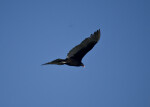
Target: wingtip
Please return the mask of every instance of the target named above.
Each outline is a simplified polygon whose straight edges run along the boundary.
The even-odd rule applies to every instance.
[[[41,64],[41,66],[46,65],[48,64]]]
[[[100,32],[100,29],[98,29],[98,30],[93,33],[96,33]]]
[[[47,62],[49,63],[40,64],[43,65],[47,65],[52,63]]]
[[[96,32],[93,33],[98,35],[98,42],[100,38],[101,33],[99,28]]]
[[[99,33],[100,35],[100,29],[99,29],[95,32],[93,33],[95,34]]]

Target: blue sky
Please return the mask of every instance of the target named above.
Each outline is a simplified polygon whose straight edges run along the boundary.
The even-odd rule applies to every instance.
[[[149,33],[150,29],[150,19],[149,8],[150,1],[146,0],[68,0],[8,0],[1,0],[0,3],[0,106],[3,107],[150,107],[150,37]],[[40,65],[44,63],[59,58],[65,58],[70,49],[71,49],[99,28],[101,29],[101,38],[98,44],[84,57],[83,62],[86,66],[85,68],[79,67],[71,67],[66,65],[62,66],[53,65],[45,66]]]

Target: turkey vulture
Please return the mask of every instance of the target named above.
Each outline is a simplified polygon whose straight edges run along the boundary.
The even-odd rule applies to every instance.
[[[84,68],[84,64],[81,62],[83,57],[90,51],[99,40],[100,38],[100,29],[95,32],[93,33],[95,34],[91,34],[91,36],[82,41],[79,45],[75,46],[72,50],[71,49],[67,55],[67,58],[65,59],[57,59],[47,63],[46,63],[42,65],[52,64],[63,65],[65,64],[71,66],[83,66]]]

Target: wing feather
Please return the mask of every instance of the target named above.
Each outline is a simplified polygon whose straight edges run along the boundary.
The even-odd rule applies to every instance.
[[[82,41],[79,45],[75,46],[72,50],[71,49],[67,55],[67,58],[71,58],[79,60],[83,60],[82,59],[95,45],[99,40],[100,38],[100,29],[95,32],[93,33],[95,34],[91,34],[91,36]]]

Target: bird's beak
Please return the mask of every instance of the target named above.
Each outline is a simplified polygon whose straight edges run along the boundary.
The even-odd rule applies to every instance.
[[[82,67],[86,68],[85,67],[84,64]]]

